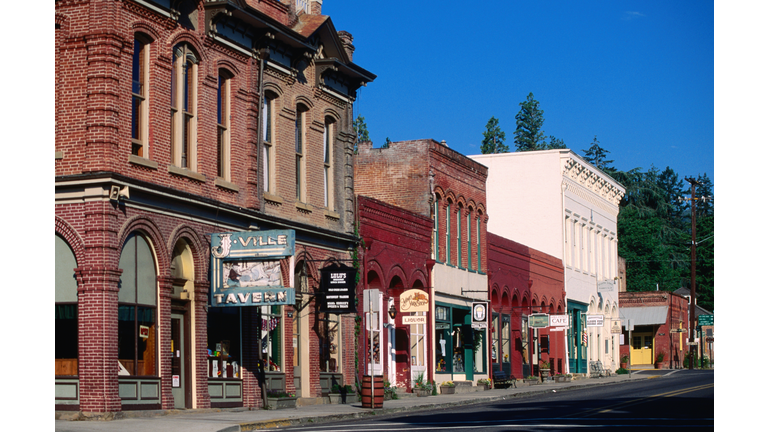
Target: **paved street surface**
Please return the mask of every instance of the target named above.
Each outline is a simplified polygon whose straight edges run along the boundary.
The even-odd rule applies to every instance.
[[[568,383],[552,383],[533,386],[463,394],[434,396],[423,398],[413,397],[384,402],[384,409],[363,409],[359,402],[351,405],[317,405],[285,410],[212,410],[162,411],[135,413],[125,412],[124,418],[110,421],[100,420],[76,421],[60,419],[55,421],[55,430],[61,432],[98,431],[174,431],[195,432],[234,431],[264,429],[322,431],[462,430],[562,430],[578,428],[622,429],[644,427],[653,427],[698,430],[714,428],[714,371],[662,370],[648,370],[627,375],[579,380]]]

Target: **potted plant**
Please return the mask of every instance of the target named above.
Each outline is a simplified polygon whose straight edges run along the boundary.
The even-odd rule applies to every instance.
[[[422,397],[431,396],[433,388],[432,383],[426,380],[423,371],[415,378],[413,391],[418,397]]]
[[[541,362],[540,369],[542,380],[545,380],[549,377],[550,373],[550,363],[545,361]]]
[[[443,394],[454,394],[456,389],[455,388],[455,383],[452,381],[446,381],[440,384],[440,393]]]
[[[267,405],[264,409],[279,409],[296,408],[296,402],[297,398],[295,394],[286,392],[282,390],[267,390]]]
[[[398,399],[397,390],[397,386],[393,385],[387,380],[385,378],[384,383],[384,399],[385,401],[390,400],[394,400]]]
[[[341,386],[337,385],[333,385],[329,394],[330,404],[350,404],[356,401],[356,393],[351,385],[347,385]]]
[[[484,390],[489,390],[490,386],[491,383],[489,379],[483,378],[482,379],[478,379],[477,384],[477,385],[480,389],[481,386]]]
[[[528,376],[523,379],[523,383],[527,385],[534,385],[539,383],[539,379],[536,377],[532,376]]]
[[[664,360],[665,354],[664,352],[661,352],[657,354],[656,361],[654,365],[655,370],[656,369],[660,369],[661,368],[661,364]]]
[[[555,382],[562,383],[570,382],[572,378],[572,374],[565,374],[559,373],[555,375],[554,376]]]
[[[622,369],[626,369],[629,361],[629,356],[627,355],[623,355],[620,360],[620,368]]]

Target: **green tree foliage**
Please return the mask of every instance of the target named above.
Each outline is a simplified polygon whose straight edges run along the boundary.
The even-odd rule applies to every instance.
[[[559,139],[554,136],[550,135],[550,140],[546,147],[548,149],[565,149],[567,148],[563,140]]]
[[[499,120],[492,116],[486,125],[486,129],[483,133],[483,139],[481,145],[481,154],[487,154],[504,153],[509,152],[509,147],[504,143],[505,139],[505,133],[499,128]]]
[[[627,171],[615,171],[611,175],[627,189],[621,203],[617,224],[619,243],[619,255],[627,261],[627,290],[632,291],[649,291],[658,289],[672,291],[682,287],[690,287],[691,221],[690,189],[669,166],[663,172],[652,166],[647,172],[637,168]],[[698,305],[714,313],[714,209],[713,200],[699,200],[696,205],[696,228],[697,234],[696,274]],[[704,174],[696,179],[701,183],[697,188],[697,198],[712,195],[712,181]]]
[[[514,140],[517,151],[529,151],[546,149],[546,144],[542,128],[544,122],[543,111],[539,107],[539,102],[534,99],[533,93],[528,94],[526,101],[520,103],[520,110],[515,117],[516,121],[516,129],[514,133]]]
[[[365,119],[362,115],[358,115],[358,116],[353,122],[353,128],[356,134],[356,140],[354,148],[354,152],[357,153],[357,144],[360,142],[366,142],[370,141],[369,133],[367,128],[367,124],[365,123]]]
[[[607,160],[607,156],[610,152],[604,149],[600,145],[600,141],[598,141],[596,136],[595,136],[591,145],[588,149],[582,151],[584,154],[584,159],[597,168],[610,175],[615,169],[609,165],[615,161],[611,160]]]

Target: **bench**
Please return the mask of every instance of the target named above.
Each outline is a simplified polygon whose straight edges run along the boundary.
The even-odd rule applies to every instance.
[[[595,378],[606,377],[610,375],[610,371],[603,368],[601,361],[593,361],[589,363],[590,372],[589,375],[590,378]]]
[[[514,376],[509,376],[503,371],[493,371],[493,388],[507,388],[511,385],[516,388],[516,384]]]

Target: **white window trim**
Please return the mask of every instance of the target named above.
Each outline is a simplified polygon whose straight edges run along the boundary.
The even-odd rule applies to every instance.
[[[176,88],[174,90],[176,100],[172,102],[173,121],[172,146],[172,165],[192,171],[197,171],[197,122],[198,64],[197,57],[185,43],[176,48],[172,73],[175,77],[174,83]],[[187,143],[182,142],[184,122],[184,111],[182,111],[183,91],[184,86],[182,72],[182,64],[188,59],[192,60],[192,76],[189,102],[191,111],[186,111],[191,115],[188,142],[187,166],[182,166],[182,147]]]

